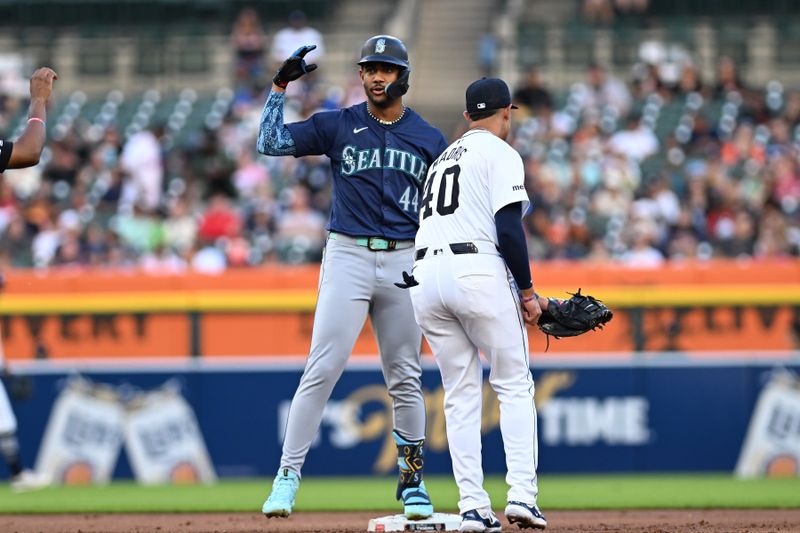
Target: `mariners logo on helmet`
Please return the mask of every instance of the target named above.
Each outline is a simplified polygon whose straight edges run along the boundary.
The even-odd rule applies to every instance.
[[[358,64],[362,65],[371,62],[377,62],[393,64],[404,69],[409,69],[408,53],[406,47],[400,39],[389,35],[376,35],[367,40],[364,44],[361,50],[361,55]]]

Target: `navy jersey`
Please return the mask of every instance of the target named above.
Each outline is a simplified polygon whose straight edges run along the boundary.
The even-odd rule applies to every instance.
[[[0,140],[0,173],[5,171],[9,161],[13,147],[13,143],[8,141]]]
[[[428,167],[448,145],[440,131],[426,122],[411,109],[407,108],[401,120],[393,125],[382,125],[369,116],[365,102],[345,109],[318,113],[304,121],[286,125],[295,143],[295,157],[326,154],[330,159],[333,172],[333,199],[329,230],[359,237],[375,236],[398,240],[413,240],[419,225],[418,211]]]

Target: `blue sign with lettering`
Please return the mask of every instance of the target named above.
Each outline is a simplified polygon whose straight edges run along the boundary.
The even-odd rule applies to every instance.
[[[695,471],[733,471],[758,394],[777,365],[800,373],[800,362],[796,359],[754,364],[669,362],[566,364],[534,367],[539,425],[540,473]],[[272,476],[279,466],[282,434],[289,405],[302,371],[301,364],[277,367],[266,363],[227,365],[200,361],[168,367],[93,367],[81,375],[95,382],[117,387],[117,391],[155,389],[169,380],[177,380],[185,398],[193,408],[218,476]],[[346,370],[325,409],[321,430],[309,453],[303,471],[307,475],[361,475],[396,472],[396,450],[390,435],[392,427],[391,405],[378,367],[359,365]],[[26,371],[34,379],[35,397],[13,404],[19,423],[23,462],[32,466],[54,402],[68,375],[34,365]],[[438,369],[428,365],[422,378],[427,402],[428,434],[426,448],[426,473],[451,473],[442,404],[443,394]],[[503,473],[505,462],[500,432],[498,403],[486,380],[484,385],[483,446],[484,465],[486,473]],[[132,477],[124,451],[115,470],[115,477]],[[9,474],[0,464],[0,477]]]

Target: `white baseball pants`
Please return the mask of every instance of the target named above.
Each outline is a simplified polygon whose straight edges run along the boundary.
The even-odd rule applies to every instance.
[[[498,397],[500,408],[500,424],[507,464],[508,499],[535,504],[538,492],[536,469],[538,459],[536,413],[533,399],[534,385],[529,366],[527,330],[522,319],[517,295],[508,279],[505,264],[500,256],[487,253],[454,254],[446,246],[440,249],[429,249],[423,258],[415,262],[414,275],[419,284],[410,290],[416,318],[432,349],[442,376],[447,434],[455,478],[460,491],[459,512],[492,505],[484,489],[481,450],[482,368],[479,352],[483,353],[490,365],[489,382]]]
[[[4,386],[2,382],[0,382],[0,435],[17,432],[17,421],[12,409]]]

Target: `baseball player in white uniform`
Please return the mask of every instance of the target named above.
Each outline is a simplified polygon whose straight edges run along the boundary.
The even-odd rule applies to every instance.
[[[30,80],[30,103],[28,124],[16,142],[0,139],[0,174],[9,169],[18,169],[32,166],[37,164],[46,141],[46,106],[53,89],[53,82],[59,77],[51,68],[43,67],[35,71]],[[19,491],[32,490],[46,486],[49,482],[45,477],[27,469],[23,469],[21,465],[17,435],[17,421],[12,410],[4,385],[0,380],[0,455],[4,458],[10,472],[12,489]],[[0,373],[5,372],[2,344],[0,339]],[[0,289],[3,283],[0,274]]]
[[[489,382],[500,400],[500,425],[507,463],[508,503],[504,515],[522,528],[546,528],[546,520],[537,506],[537,430],[533,380],[530,372],[526,324],[535,324],[548,302],[534,293],[521,218],[529,205],[521,156],[504,141],[510,131],[511,99],[506,82],[496,78],[483,78],[467,87],[465,114],[470,129],[442,153],[429,168],[420,213],[420,228],[416,238],[413,276],[408,277],[415,316],[433,351],[442,376],[447,433],[455,478],[460,492],[459,509],[462,516],[461,532],[501,532],[501,525],[491,508],[490,498],[483,486],[480,425],[481,415],[482,368],[480,352],[490,363]]]
[[[10,404],[9,399],[2,380],[0,380],[0,453],[6,462],[11,478],[10,482],[12,489],[19,492],[43,488],[49,484],[49,480],[44,476],[30,470],[22,468],[19,451],[19,445],[17,435],[17,421]],[[6,371],[4,364],[4,355],[2,347],[2,340],[0,340],[0,375]]]

